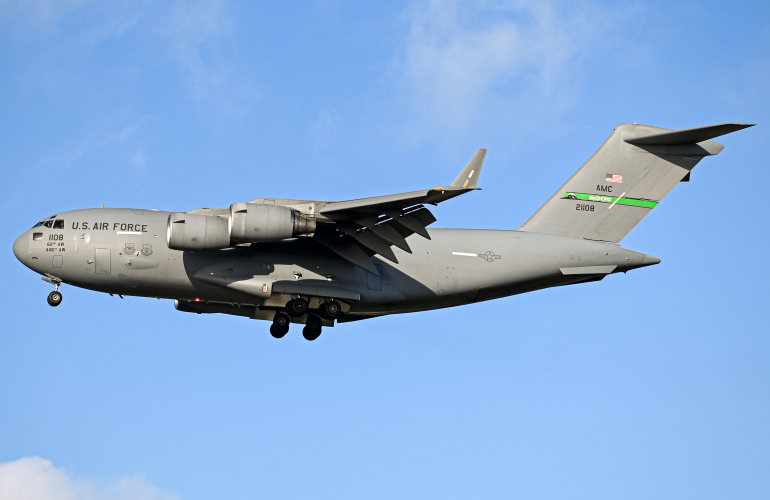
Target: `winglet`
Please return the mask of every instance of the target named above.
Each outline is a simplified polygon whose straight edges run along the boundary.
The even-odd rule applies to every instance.
[[[452,188],[476,189],[477,183],[485,157],[487,150],[485,149],[479,149],[460,174],[451,185]]]

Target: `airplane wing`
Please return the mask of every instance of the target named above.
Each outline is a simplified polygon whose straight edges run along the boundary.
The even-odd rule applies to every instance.
[[[430,240],[426,227],[436,221],[435,216],[423,205],[434,205],[473,190],[478,190],[476,186],[486,153],[486,149],[480,149],[474,156],[451,185],[412,192],[346,201],[329,203],[320,210],[316,233],[312,239],[326,246],[345,259],[375,275],[379,274],[370,257],[377,254],[393,262],[398,262],[391,247],[395,246],[407,252],[412,252],[405,238],[415,233]]]

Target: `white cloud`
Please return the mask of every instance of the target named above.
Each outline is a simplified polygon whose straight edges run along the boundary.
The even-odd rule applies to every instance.
[[[149,115],[138,118],[129,123],[124,123],[111,130],[116,125],[105,120],[90,127],[84,135],[79,138],[73,138],[66,141],[32,164],[27,173],[31,177],[38,178],[42,173],[59,175],[69,171],[74,167],[85,164],[95,157],[108,158],[113,165],[118,168],[133,168],[134,172],[139,172],[144,170],[150,159],[146,153],[149,134],[147,132],[148,124],[155,118]]]
[[[412,93],[416,108],[440,128],[466,129],[483,108],[513,108],[532,110],[534,102],[544,108],[562,108],[573,98],[575,82],[579,79],[581,62],[613,24],[618,22],[617,16],[584,3],[558,3],[551,1],[514,0],[459,2],[452,0],[431,0],[412,5],[403,15],[410,27],[403,58],[404,82]]]
[[[239,65],[232,62],[223,46],[232,41],[232,37],[236,24],[234,17],[226,7],[226,3],[220,0],[201,0],[194,2],[178,3],[165,24],[163,31],[171,42],[176,59],[187,75],[194,99],[198,102],[211,102],[223,113],[233,115],[244,115],[256,101],[258,96],[255,87],[240,76],[233,76]]]
[[[176,500],[178,496],[169,494],[148,483],[140,476],[125,477],[108,484],[98,484],[90,480],[75,479],[55,466],[48,460],[38,457],[26,457],[13,462],[0,464],[0,498],[11,500]]]
[[[0,0],[0,19],[6,18],[7,19],[21,20],[25,24],[42,28],[49,28],[59,22],[60,18],[70,12],[79,8],[85,4],[89,0],[29,0],[25,1],[11,0]]]
[[[67,33],[66,42],[80,51],[90,50],[104,40],[118,37],[135,28],[143,12],[142,6],[126,0],[112,2],[108,9],[93,0],[28,0],[24,1],[0,0],[0,21],[8,21],[13,30],[28,36],[30,29],[34,31],[34,37],[38,40],[41,34],[61,35],[63,31]],[[73,20],[88,20],[73,29]]]
[[[179,66],[183,85],[188,86],[192,98],[198,106],[204,106],[228,117],[246,115],[258,100],[259,94],[252,81],[248,66],[239,59],[236,34],[239,24],[229,4],[223,0],[178,0],[174,2],[137,2],[125,0],[102,3],[91,0],[30,0],[26,1],[0,0],[0,25],[22,40],[39,42],[42,37],[50,48],[41,57],[29,79],[33,85],[48,85],[60,89],[65,83],[71,88],[83,72],[72,70],[93,55],[94,49],[108,41],[120,38],[125,47],[147,39],[148,34],[159,39],[160,54]],[[124,70],[135,71],[130,62],[121,65]],[[42,75],[41,64],[47,72]]]

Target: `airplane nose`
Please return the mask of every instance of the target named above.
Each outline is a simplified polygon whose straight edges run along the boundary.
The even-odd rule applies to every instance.
[[[26,264],[26,259],[28,254],[29,244],[29,240],[28,242],[29,235],[25,233],[21,237],[17,238],[13,245],[13,250],[14,254],[19,261]]]

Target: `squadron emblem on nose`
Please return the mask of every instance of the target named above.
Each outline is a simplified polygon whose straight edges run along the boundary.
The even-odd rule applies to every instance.
[[[149,256],[153,254],[152,245],[150,244],[144,244],[142,247],[141,254],[145,256]]]
[[[131,254],[135,253],[135,247],[134,243],[126,243],[123,251],[125,255],[126,254]]]

